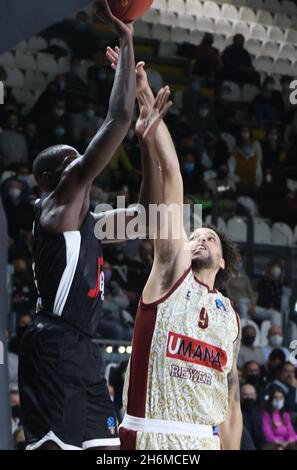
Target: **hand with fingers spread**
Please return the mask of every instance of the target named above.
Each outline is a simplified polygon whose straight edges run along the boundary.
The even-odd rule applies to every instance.
[[[146,90],[149,86],[148,81],[147,74],[144,68],[146,63],[142,61],[137,63],[135,71],[136,71],[136,90],[137,94],[142,92]],[[119,47],[115,47],[114,49],[108,46],[106,50],[106,55],[111,64],[112,70],[116,70],[118,62],[119,57],[120,49]]]
[[[164,86],[158,93],[152,108],[147,105],[142,106],[139,118],[136,124],[136,132],[141,140],[144,142],[150,142],[155,138],[155,134],[158,127],[160,123],[172,105],[172,101],[169,100],[170,94],[170,90],[168,86]]]
[[[111,24],[113,28],[117,35],[121,38],[132,38],[134,30],[132,23],[125,23],[116,17],[112,12],[109,5],[108,0],[98,0],[94,5],[94,11],[99,20]]]

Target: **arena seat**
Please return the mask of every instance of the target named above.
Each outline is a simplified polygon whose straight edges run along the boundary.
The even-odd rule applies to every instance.
[[[16,51],[15,54],[15,64],[18,68],[26,70],[36,70],[37,65],[36,64],[36,60],[32,53],[28,52],[20,51]]]
[[[255,217],[253,218],[254,228],[254,243],[257,244],[265,244],[270,245],[271,243],[272,234],[270,225],[268,223],[265,219],[259,217]]]
[[[285,41],[285,35],[283,30],[277,26],[268,26],[268,30],[267,31],[268,35],[268,39],[276,41]]]
[[[289,43],[297,44],[297,31],[289,28],[289,29],[286,30],[285,35],[285,40]]]
[[[170,28],[164,25],[158,24],[153,24],[152,27],[152,38],[157,39],[164,41],[168,41],[171,39]]]
[[[217,226],[218,229],[224,232],[226,232],[226,224],[222,217],[218,217],[218,221]],[[212,222],[212,216],[210,215],[208,215],[205,220],[205,223],[208,224],[213,225]]]
[[[257,70],[261,72],[267,72],[270,76],[273,70],[273,61],[271,58],[267,57],[259,56],[261,57],[257,57],[253,62],[256,69]]]
[[[259,24],[252,24],[251,27],[250,37],[255,38],[253,39],[267,40],[268,38],[267,30],[263,25]]]
[[[161,57],[166,57],[175,56],[177,53],[178,48],[176,42],[169,41],[167,42],[161,42],[159,46],[158,55]]]
[[[153,9],[157,9],[163,11],[167,9],[167,0],[154,0],[152,7]]]
[[[197,31],[192,32],[187,29],[176,27],[171,29],[170,38],[170,40],[179,43],[187,42],[191,43],[191,39],[192,35]],[[193,36],[193,44],[197,45],[196,37],[194,38]],[[202,38],[202,34],[201,32],[201,36]]]
[[[246,242],[247,240],[247,225],[245,221],[241,218],[236,216],[228,220],[227,225],[227,231],[232,240],[238,242]]]
[[[37,56],[37,67],[40,71],[48,74],[55,75],[58,73],[58,65],[55,59],[52,55],[48,54],[38,53]]]
[[[255,12],[250,8],[246,7],[240,7],[239,12],[239,20],[249,23],[256,23],[256,21],[257,21]]]
[[[198,16],[196,24],[196,28],[200,30],[200,31],[211,32],[211,33],[215,32],[215,28],[214,21],[210,18],[203,17],[199,18]]]
[[[263,48],[263,44],[262,43],[259,39],[250,38],[246,40],[245,46],[246,50],[251,54],[257,56],[262,55]]]
[[[221,14],[222,18],[224,18],[230,20],[235,21],[239,20],[239,13],[237,9],[234,5],[224,4],[222,5]]]
[[[246,83],[248,84],[244,84],[242,92],[242,99],[244,102],[251,103],[254,99],[260,92],[259,88],[255,85],[251,84]]]
[[[47,82],[45,77],[40,71],[36,70],[28,70],[25,72],[25,76],[24,87],[31,90],[41,89],[42,90],[46,88]]]
[[[134,25],[134,31],[135,37],[149,38],[151,35],[151,31],[150,26],[149,24],[142,21],[136,21]]]
[[[263,7],[263,9],[268,11],[272,13],[279,13],[282,11],[282,7],[281,3],[277,0],[264,0]]]
[[[246,22],[242,21],[237,21],[233,23],[232,30],[232,35],[238,34],[242,34],[247,40],[251,35],[251,30],[249,26]]]
[[[291,0],[283,0],[282,4],[282,8],[283,12],[289,16],[297,16],[297,6],[295,2]]]
[[[268,333],[271,326],[271,321],[269,320],[263,320],[260,327],[260,344],[263,348],[264,347],[268,345]]]
[[[196,45],[200,43],[205,33],[201,31],[197,30],[193,30],[189,32],[188,40],[190,44],[192,44]],[[173,30],[172,35],[174,32]]]
[[[270,57],[275,60],[275,59],[279,57],[280,53],[280,50],[279,43],[275,41],[271,41],[269,40],[264,42],[262,50],[262,55]]]
[[[15,69],[10,69],[6,68],[7,78],[5,82],[5,85],[9,87],[17,87],[22,88],[24,85],[24,76],[23,72],[19,69],[13,68]]]
[[[210,1],[206,0],[202,5],[202,15],[207,17],[215,19],[215,18],[219,18],[223,15],[221,15],[221,10],[218,4],[212,1]]]
[[[159,11],[152,8],[148,10],[142,18],[141,21],[147,23],[158,24],[160,21],[160,13]],[[137,21],[135,25],[138,23]]]
[[[284,13],[277,13],[274,18],[275,24],[276,26],[281,28],[284,29],[290,28],[291,24],[291,19]]]
[[[5,53],[0,55],[0,65],[7,68],[11,68],[11,69],[15,67],[15,58],[12,52],[7,52]]]
[[[161,11],[160,13],[159,20],[160,24],[169,26],[174,27],[178,25],[179,27],[178,19],[178,15],[171,11]]]
[[[202,3],[198,0],[186,0],[185,6],[186,10],[186,13],[191,14],[198,16],[202,15]]]
[[[224,18],[216,18],[214,22],[214,31],[218,34],[222,34],[226,36],[228,36],[232,34],[232,23],[228,20]]]
[[[287,224],[279,222],[273,224],[272,229],[272,234],[271,243],[275,245],[286,246],[291,246],[293,243],[293,234],[292,230]]]
[[[239,87],[238,83],[230,81],[224,81],[223,85],[227,85],[231,91],[227,98],[228,101],[238,102],[241,101],[242,97],[242,94],[240,86]]]
[[[186,7],[185,5],[185,1],[183,0],[168,0],[167,7],[167,9],[169,12],[184,13]]]
[[[39,36],[32,36],[28,41],[28,46],[27,44],[28,51],[35,52],[37,52],[48,47],[48,43],[47,42],[43,37]]]
[[[49,46],[57,46],[70,52],[70,48],[68,44],[66,42],[59,38],[52,38],[49,42]],[[134,29],[136,25],[135,23],[134,27]]]
[[[193,30],[197,28],[198,30],[197,23],[197,17],[191,14],[186,13],[182,15],[179,15],[177,21],[177,25],[178,27],[188,29]]]
[[[286,75],[291,75],[292,71],[292,62],[288,59],[277,58],[273,65],[273,73],[277,74]]]

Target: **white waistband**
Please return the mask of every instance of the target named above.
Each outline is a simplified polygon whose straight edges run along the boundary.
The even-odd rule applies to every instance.
[[[135,417],[126,414],[120,426],[132,431],[151,432],[167,434],[177,434],[191,436],[195,436],[201,438],[208,438],[213,436],[213,430],[212,426],[208,425],[204,425],[171,421],[156,419],[151,419]]]

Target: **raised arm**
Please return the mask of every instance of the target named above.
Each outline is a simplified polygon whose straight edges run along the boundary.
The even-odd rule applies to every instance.
[[[225,421],[219,425],[219,430],[222,450],[240,450],[240,446],[242,433],[242,417],[240,405],[239,380],[238,379],[237,362],[241,341],[241,335],[240,333],[234,344],[233,353],[233,363],[232,368],[228,376],[228,413]]]

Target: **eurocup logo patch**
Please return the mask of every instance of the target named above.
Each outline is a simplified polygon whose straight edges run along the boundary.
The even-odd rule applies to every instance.
[[[116,432],[116,422],[114,417],[109,417],[107,420],[107,426],[110,433],[110,434],[114,435]]]
[[[224,310],[226,313],[226,308],[224,304],[220,299],[216,299],[215,301],[216,305],[217,308],[221,310]]]

